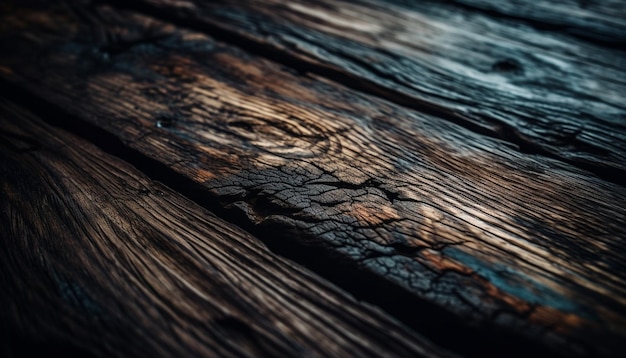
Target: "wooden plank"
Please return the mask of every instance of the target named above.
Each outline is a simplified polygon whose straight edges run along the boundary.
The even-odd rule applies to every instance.
[[[275,240],[303,242],[326,250],[325,265],[351,264],[368,280],[381,277],[415,298],[404,315],[419,317],[438,307],[456,316],[455,326],[499,334],[470,342],[475,345],[520,339],[522,349],[539,345],[565,355],[609,356],[624,348],[626,300],[626,268],[623,251],[626,223],[626,189],[555,160],[525,155],[503,143],[474,133],[437,117],[422,114],[310,75],[305,75],[213,40],[200,33],[182,30],[154,19],[101,7],[78,10],[80,17],[61,9],[56,12],[31,9],[3,17],[0,44],[12,54],[0,56],[0,76],[115,135],[130,147],[162,163],[207,189],[218,201]]]
[[[278,0],[211,2],[188,0],[137,0],[142,6],[170,19],[177,19],[185,26],[191,24],[225,38],[251,42],[246,45],[285,63],[300,65],[302,69],[334,78],[360,90],[376,94],[394,102],[448,119],[480,133],[511,142],[523,152],[550,156],[595,172],[606,179],[619,182],[626,174],[626,108],[623,95],[626,91],[626,64],[623,51],[607,48],[556,33],[543,32],[530,27],[439,2],[366,0],[354,1],[293,1],[288,4]],[[508,1],[498,1],[496,7],[507,7]]]
[[[626,45],[626,3],[621,0],[571,0],[549,1],[521,1],[517,0],[499,1],[473,0],[454,0],[456,3],[495,14],[508,16],[513,18],[527,21],[540,28],[567,32],[580,37],[595,41],[600,41],[611,45],[620,46]]]
[[[75,353],[79,356],[273,356],[451,356],[371,306],[359,302],[312,273],[269,252],[258,240],[237,227],[227,223],[161,184],[152,181],[127,164],[76,137],[44,123],[29,112],[0,97],[0,181],[3,193],[0,202],[1,237],[0,246],[0,311],[8,336],[3,334],[0,343],[16,356],[32,356],[35,352],[49,354],[53,348],[63,355]]]

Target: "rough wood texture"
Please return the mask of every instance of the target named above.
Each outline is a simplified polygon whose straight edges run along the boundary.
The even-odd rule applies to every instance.
[[[100,7],[74,8],[72,12],[29,9],[1,19],[0,45],[3,49],[0,59],[0,76],[119,137],[124,143],[202,185],[225,206],[276,236],[326,249],[328,263],[349,262],[364,274],[380,276],[412,295],[415,303],[405,315],[416,315],[440,306],[457,317],[456,325],[478,327],[529,339],[528,345],[539,344],[564,355],[610,356],[624,350],[626,331],[626,265],[623,252],[626,222],[626,189],[556,160],[523,154],[506,143],[480,135],[435,116],[422,114],[317,77],[300,73],[217,42],[200,33],[185,31],[149,18]],[[472,344],[490,344],[492,337],[486,336]]]
[[[626,175],[626,109],[624,98],[626,91],[626,53],[555,33],[542,32],[533,28],[449,5],[444,2],[363,0],[355,1],[291,1],[269,0],[251,1],[137,0],[142,4],[149,4],[158,14],[206,29],[221,36],[235,36],[238,41],[247,40],[261,52],[286,63],[299,63],[305,70],[327,75],[400,104],[431,113],[481,133],[513,143],[523,152],[551,156],[593,171],[607,179],[620,182]],[[514,6],[508,1],[493,1],[495,7],[512,9],[540,7],[551,2]],[[558,13],[564,6],[550,6]],[[557,16],[552,12],[542,12],[548,16]],[[603,24],[594,21],[599,29]]]
[[[594,41],[600,41],[613,45],[621,46],[626,45],[626,2],[619,0],[570,0],[548,1],[509,0],[501,1],[475,0],[454,0],[454,2],[465,5],[470,8],[483,10],[492,13],[505,15],[513,18],[527,21],[540,28],[567,32]]]
[[[64,132],[45,124],[20,108],[0,98],[0,220],[3,224],[0,234],[0,314],[5,330],[0,340],[5,355],[28,356],[35,353],[87,356],[119,357],[242,356],[450,356],[372,307],[359,303],[315,275],[270,253],[256,238],[227,223],[162,185],[148,179],[131,166]]]

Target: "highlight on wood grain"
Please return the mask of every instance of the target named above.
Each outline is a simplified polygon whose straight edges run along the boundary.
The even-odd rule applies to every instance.
[[[400,0],[318,1],[301,0],[285,3],[280,0],[208,2],[192,0],[183,2],[168,0],[136,0],[119,4],[149,9],[159,15],[239,43],[245,43],[256,52],[305,71],[336,78],[358,90],[368,92],[414,109],[431,113],[475,131],[510,143],[522,152],[548,156],[590,170],[608,180],[619,182],[626,173],[626,127],[623,120],[626,116],[623,95],[626,91],[626,68],[623,51],[563,35],[558,32],[542,31],[518,22],[490,16],[445,2]],[[471,3],[481,7],[492,7],[555,18],[555,13],[576,14],[568,2],[547,6],[548,2],[517,2],[501,1],[489,6],[484,1],[460,0],[456,3]],[[596,13],[608,22],[586,21],[593,17],[582,15],[586,33],[593,37],[595,27],[600,37],[605,29],[615,30],[615,41],[626,41],[624,23],[620,29],[606,25],[618,21],[610,16],[617,13]]]
[[[593,41],[600,41],[617,47],[626,44],[626,5],[623,1],[615,0],[590,1],[586,0],[544,1],[501,1],[497,2],[481,0],[454,0],[454,2],[465,5],[470,8],[507,16],[512,18],[529,22],[535,26],[553,31],[563,31]]]

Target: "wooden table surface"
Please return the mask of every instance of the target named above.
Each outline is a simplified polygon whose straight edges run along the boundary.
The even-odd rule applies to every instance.
[[[0,354],[11,358],[50,355],[109,357],[253,356],[620,357],[626,356],[626,16],[626,2],[618,0],[560,1],[274,0],[234,1],[170,0],[5,0],[0,7]]]

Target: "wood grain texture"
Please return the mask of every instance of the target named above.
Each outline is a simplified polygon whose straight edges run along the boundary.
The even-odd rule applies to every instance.
[[[43,123],[31,114],[0,98],[0,182],[2,193],[0,204],[0,285],[0,316],[6,330],[0,340],[3,349],[10,346],[16,356],[28,356],[34,352],[66,355],[115,357],[208,356],[451,356],[372,307],[358,302],[322,279],[299,267],[270,253],[257,239],[222,220],[164,186],[145,177],[134,168],[75,137]]]
[[[0,76],[117,136],[130,147],[162,163],[207,189],[219,202],[248,221],[280,237],[323,248],[329,253],[322,260],[351,263],[365,275],[378,275],[414,296],[415,310],[442,307],[459,318],[456,324],[505,332],[564,355],[612,356],[623,351],[626,332],[626,265],[623,252],[626,223],[626,189],[556,160],[520,153],[506,143],[482,136],[435,116],[422,114],[308,74],[304,74],[214,41],[204,34],[183,30],[147,17],[99,7],[57,11],[29,9],[1,20],[0,44],[12,54],[0,56]]]
[[[136,0],[162,16],[204,29],[221,36],[235,36],[238,41],[247,40],[274,59],[288,63],[300,63],[304,70],[325,75],[400,104],[436,115],[478,132],[513,143],[523,152],[541,154],[574,164],[617,182],[626,175],[626,108],[624,104],[626,89],[626,64],[624,52],[600,46],[556,33],[542,31],[500,18],[496,18],[441,2],[365,0],[353,1],[292,1],[287,4],[279,0],[241,1],[210,1]],[[510,1],[496,1],[493,6],[505,8]],[[555,12],[562,8],[555,4]],[[538,2],[544,6],[550,2]]]
[[[517,19],[527,21],[540,28],[566,32],[589,40],[604,42],[608,44],[620,46],[626,45],[626,2],[619,0],[575,0],[541,1],[512,0],[500,1],[472,0],[455,0],[453,1],[471,8],[508,16]]]

